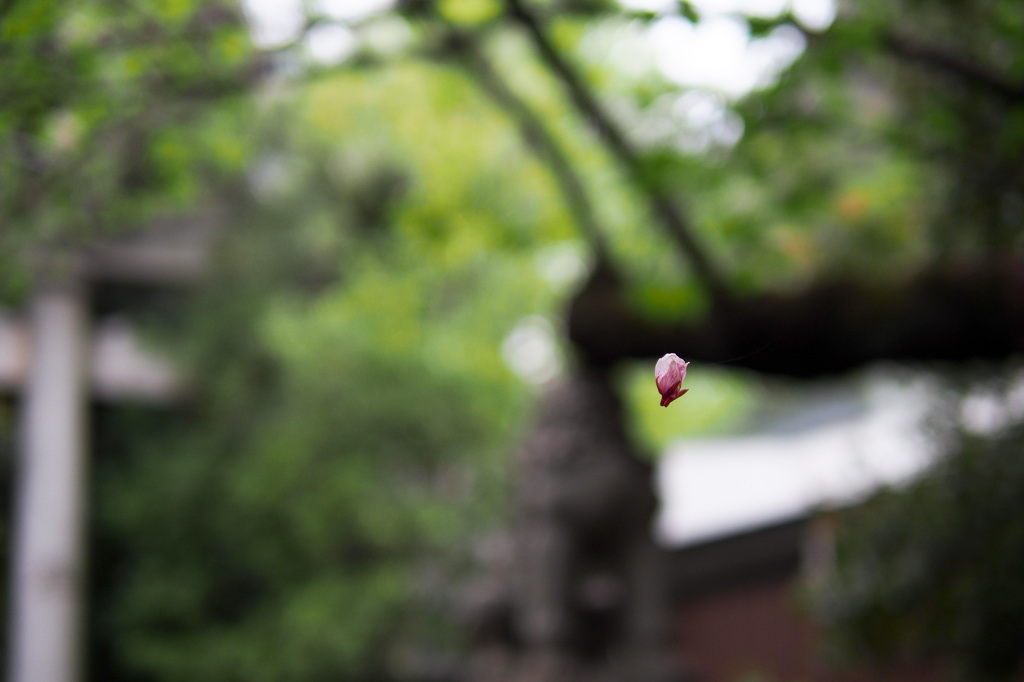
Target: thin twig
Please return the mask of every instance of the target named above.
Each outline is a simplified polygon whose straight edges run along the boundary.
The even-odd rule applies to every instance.
[[[537,19],[521,0],[505,0],[509,15],[525,29],[543,61],[562,83],[579,112],[592,123],[601,139],[626,170],[631,179],[646,195],[652,210],[665,231],[688,261],[696,274],[717,303],[726,304],[732,299],[721,272],[708,255],[696,236],[689,220],[675,202],[647,179],[640,156],[585,85],[573,66],[558,52]]]
[[[988,91],[1010,104],[1024,102],[1024,84],[1010,82],[1000,75],[943,48],[918,43],[904,36],[891,33],[883,37],[883,44],[889,52],[909,62],[915,62],[955,77],[968,84]]]
[[[518,96],[507,85],[486,58],[472,37],[460,33],[452,32],[449,43],[467,72],[486,95],[515,120],[526,143],[549,168],[583,237],[588,241],[598,261],[609,261],[609,251],[594,210],[583,183],[558,141],[539,116]]]

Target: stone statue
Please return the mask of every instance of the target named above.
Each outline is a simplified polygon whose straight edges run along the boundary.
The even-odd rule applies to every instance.
[[[683,679],[671,654],[671,601],[663,571],[666,564],[662,550],[653,543],[650,530],[656,502],[652,488],[650,467],[636,458],[623,429],[621,408],[603,372],[579,373],[551,388],[540,404],[535,425],[518,455],[514,528],[504,550],[493,555],[490,581],[480,583],[471,596],[467,620],[476,647],[468,682],[673,682]]]

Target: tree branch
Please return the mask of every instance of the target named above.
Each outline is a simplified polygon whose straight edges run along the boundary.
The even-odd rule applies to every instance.
[[[668,236],[687,260],[716,303],[725,304],[732,299],[720,270],[712,261],[696,236],[688,218],[669,197],[648,181],[639,155],[584,84],[582,79],[571,65],[560,55],[536,18],[521,0],[505,0],[509,15],[526,30],[543,61],[562,83],[579,112],[594,126],[598,135],[627,172],[633,182],[646,196],[653,212]]]
[[[609,366],[628,358],[646,359],[662,355],[668,349],[684,349],[688,360],[741,367],[758,372],[802,378],[842,373],[882,359],[921,362],[963,362],[976,359],[999,360],[1024,353],[1024,260],[1008,258],[998,261],[983,259],[952,269],[927,271],[901,284],[880,288],[857,279],[820,281],[799,292],[763,294],[738,301],[732,308],[710,318],[663,325],[638,315],[617,287],[595,276],[574,299],[568,321],[569,336],[591,366]]]
[[[606,242],[600,230],[593,206],[588,197],[583,183],[559,143],[537,114],[508,87],[483,54],[472,37],[452,31],[449,41],[450,47],[459,58],[461,65],[486,95],[515,121],[526,144],[549,168],[583,237],[588,241],[598,261],[610,262],[610,256]]]
[[[911,39],[894,33],[889,33],[883,37],[883,45],[890,53],[909,62],[915,62],[955,77],[969,85],[983,89],[1011,104],[1024,102],[1024,84],[1008,82],[1004,77],[947,50],[934,46],[917,43]]]

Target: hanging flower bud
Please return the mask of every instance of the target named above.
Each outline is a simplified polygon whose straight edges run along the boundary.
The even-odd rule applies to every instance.
[[[676,355],[671,353],[662,357],[657,363],[655,369],[656,385],[662,396],[660,405],[666,407],[673,401],[685,394],[689,389],[680,388],[685,377],[688,364]]]

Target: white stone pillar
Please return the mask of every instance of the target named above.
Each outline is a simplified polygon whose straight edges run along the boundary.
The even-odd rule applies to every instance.
[[[83,611],[85,474],[87,385],[85,374],[88,350],[87,308],[84,284],[64,276],[56,281],[41,281],[33,295],[30,308],[31,367],[22,392],[20,451],[16,477],[8,645],[8,682],[73,682],[81,677],[81,620]]]

